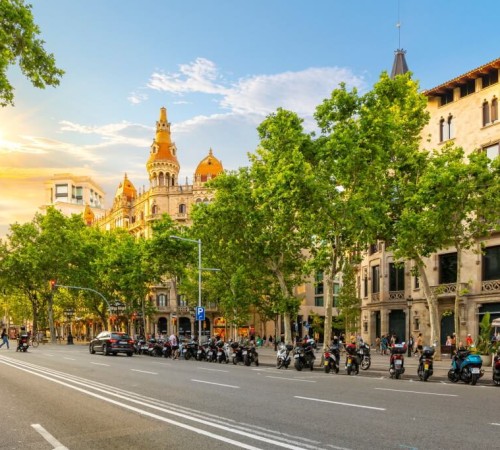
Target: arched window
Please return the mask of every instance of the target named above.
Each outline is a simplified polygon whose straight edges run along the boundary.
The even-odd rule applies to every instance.
[[[159,209],[157,205],[153,205],[152,208],[152,214],[158,214]]]
[[[483,126],[485,126],[490,123],[490,108],[489,103],[485,100],[482,105],[482,112]]]
[[[179,204],[179,213],[181,214],[185,214],[186,212],[186,205],[184,204]]]
[[[196,203],[201,203],[202,201],[202,199],[198,198],[196,199]]]
[[[454,117],[450,115],[448,118],[447,124],[448,126],[448,139],[452,139],[455,138],[455,128],[453,118]]]
[[[442,142],[446,139],[445,136],[445,122],[444,118],[441,118],[439,124],[439,138],[440,142]]]
[[[492,100],[491,105],[491,122],[494,122],[498,120],[498,100],[495,96]]]
[[[164,186],[165,184],[164,174],[162,173],[160,173],[159,176],[159,186]]]

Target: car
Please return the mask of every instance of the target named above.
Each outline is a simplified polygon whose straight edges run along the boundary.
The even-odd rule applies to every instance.
[[[94,354],[97,352],[102,352],[104,356],[111,354],[116,355],[119,353],[126,353],[127,356],[131,357],[134,353],[134,341],[126,332],[103,331],[93,338],[89,344],[89,353]]]

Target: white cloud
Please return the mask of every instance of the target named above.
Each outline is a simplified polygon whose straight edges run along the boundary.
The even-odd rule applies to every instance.
[[[149,98],[147,94],[141,93],[132,92],[127,98],[128,101],[134,105],[139,104],[145,101]]]

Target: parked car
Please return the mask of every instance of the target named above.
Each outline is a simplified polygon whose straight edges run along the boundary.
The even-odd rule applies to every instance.
[[[103,331],[96,336],[89,344],[89,351],[92,355],[96,352],[102,352],[104,356],[111,354],[116,355],[119,353],[126,353],[127,356],[132,356],[134,353],[134,341],[127,333],[121,332]]]

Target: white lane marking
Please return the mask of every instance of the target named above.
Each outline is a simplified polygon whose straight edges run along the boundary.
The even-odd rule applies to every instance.
[[[323,399],[311,398],[299,396],[294,396],[294,398],[313,401],[328,403],[346,406],[356,407],[366,409],[370,409],[375,410],[384,411],[387,409],[385,408],[375,407],[363,405],[355,404],[340,402],[332,401]]]
[[[154,372],[147,371],[135,369],[130,369],[131,371],[143,373],[155,375],[158,375],[158,373]]]
[[[110,365],[108,364],[101,363],[89,362],[92,364],[101,366],[105,366],[110,367]]]
[[[327,447],[332,448],[338,450],[351,450],[349,449],[344,447],[340,447],[329,444],[327,444]]]
[[[208,371],[223,372],[227,373],[230,371],[226,370],[214,369],[199,367],[198,370],[204,370]]]
[[[295,378],[288,378],[276,376],[266,376],[266,378],[278,379],[283,380],[296,381],[303,382],[316,383],[316,381],[311,380],[307,380]]]
[[[500,426],[500,423],[490,423],[490,425],[499,426]]]
[[[39,424],[32,424],[31,426],[49,443],[53,446],[54,446],[54,450],[68,450],[68,448],[63,445],[42,426]]]
[[[223,437],[218,434],[213,433],[173,420],[158,415],[120,402],[63,381],[58,380],[36,371],[41,369],[37,366],[31,364],[27,365],[35,367],[29,369],[16,364],[18,361],[7,359],[0,356],[0,361],[4,364],[47,380],[67,387],[90,396],[135,412],[141,415],[154,418],[154,419],[168,423],[211,438],[235,445],[235,446],[251,450],[262,450],[257,448],[232,439]],[[153,409],[215,428],[234,433],[277,446],[294,450],[303,450],[304,447],[299,447],[262,436],[242,430],[234,431],[234,425],[229,427],[215,423],[208,422],[206,417],[200,418],[187,414],[168,409],[154,405],[122,395],[99,388],[93,385],[91,388],[109,395]],[[52,375],[57,378],[61,378],[60,373],[66,376],[67,374],[53,371]],[[87,387],[83,382],[73,379],[72,382]]]
[[[218,383],[205,381],[201,380],[193,379],[191,379],[191,381],[196,382],[208,384],[216,385],[224,387],[228,387],[237,389],[241,388],[238,386],[230,385]]]
[[[63,358],[67,360],[75,361],[77,359],[66,357]]]
[[[407,390],[401,390],[385,388],[373,388],[376,390],[390,391],[397,392],[410,393],[426,395],[444,396],[449,397],[458,397],[458,395],[452,394],[444,394],[428,392],[413,391]]]

